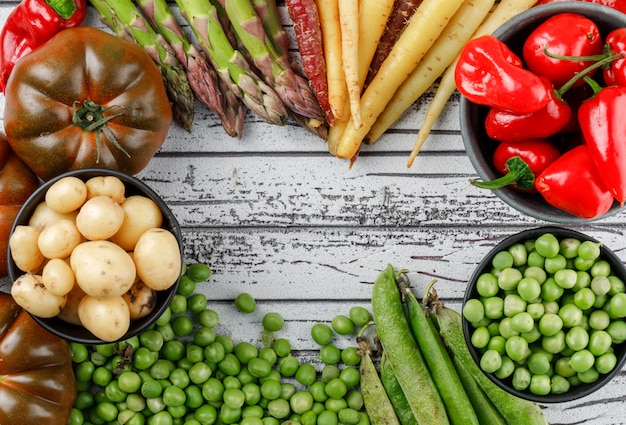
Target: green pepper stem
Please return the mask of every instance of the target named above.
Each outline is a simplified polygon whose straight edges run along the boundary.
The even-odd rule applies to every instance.
[[[471,184],[480,188],[493,190],[502,188],[512,184],[516,185],[519,190],[529,190],[534,188],[535,175],[530,168],[527,163],[518,156],[515,156],[508,159],[506,163],[508,173],[503,176],[487,182],[482,181],[478,181],[474,179],[470,180]]]
[[[562,86],[558,90],[558,94],[561,96],[579,80],[585,77],[590,72],[623,57],[624,57],[624,53],[612,54],[614,55],[605,56],[604,59],[598,61],[594,63],[582,70],[576,74]]]

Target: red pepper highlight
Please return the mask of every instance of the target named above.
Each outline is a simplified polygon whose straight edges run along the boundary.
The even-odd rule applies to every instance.
[[[545,77],[541,77],[549,94],[549,100],[546,106],[537,112],[525,114],[520,114],[512,112],[499,108],[492,108],[489,110],[485,120],[485,127],[487,135],[494,140],[503,141],[509,141],[522,140],[532,138],[543,138],[551,136],[562,130],[569,122],[572,115],[572,111],[569,105],[563,101],[561,93],[553,88],[551,81]]]
[[[4,92],[6,83],[17,60],[42,45],[63,29],[80,26],[86,17],[87,9],[87,0],[23,0],[9,15],[0,34],[0,91]]]
[[[626,200],[626,120],[624,120],[623,112],[626,108],[626,87],[620,86],[611,86],[599,90],[595,96],[583,103],[580,107],[578,113],[578,118],[584,140],[589,149],[590,154],[598,169],[602,171],[600,177],[608,189],[622,206]]]
[[[579,145],[563,154],[543,171],[535,180],[535,188],[550,205],[570,213],[575,216],[587,219],[593,219],[606,213],[613,206],[614,198],[604,184],[592,158],[588,145]]]
[[[549,93],[544,84],[539,77],[528,70],[523,68],[519,59],[503,42],[491,35],[485,35],[468,41],[461,52],[455,70],[455,83],[460,93],[473,103],[488,106],[495,107],[522,114],[533,113],[543,108],[549,102]]]

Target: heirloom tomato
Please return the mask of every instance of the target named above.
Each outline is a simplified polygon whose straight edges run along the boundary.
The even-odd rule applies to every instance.
[[[76,396],[76,381],[73,373],[71,351],[67,342],[44,329],[25,311],[18,306],[9,294],[0,292],[0,424],[7,425],[42,424],[51,425],[66,425]]]
[[[43,180],[47,180],[66,171],[82,168],[95,167],[113,169],[135,175],[146,166],[166,138],[172,119],[172,112],[160,72],[145,50],[140,46],[93,27],[81,26],[63,30],[43,45],[18,61],[7,83],[4,124],[7,137],[15,153]]]
[[[35,174],[15,155],[7,141],[4,134],[0,133],[0,277],[7,276],[7,247],[10,233],[13,222],[22,205],[39,185],[39,180]]]

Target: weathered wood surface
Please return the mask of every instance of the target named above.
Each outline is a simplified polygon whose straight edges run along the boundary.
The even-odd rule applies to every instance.
[[[473,187],[467,181],[476,175],[465,153],[459,130],[457,98],[452,99],[411,169],[405,164],[432,92],[424,96],[377,144],[365,147],[353,167],[327,154],[325,143],[294,123],[281,127],[264,124],[248,113],[241,141],[226,136],[214,115],[198,103],[195,123],[190,133],[173,124],[167,140],[150,165],[138,175],[162,196],[171,207],[183,228],[186,261],[208,263],[215,272],[209,283],[199,288],[209,296],[212,307],[220,313],[220,329],[238,340],[258,340],[262,314],[278,310],[286,319],[285,334],[304,358],[314,359],[316,346],[308,335],[312,323],[331,320],[336,314],[346,314],[352,305],[368,305],[372,281],[388,263],[410,270],[409,277],[419,293],[432,278],[442,299],[456,310],[460,308],[465,286],[479,260],[502,239],[521,230],[546,224],[518,213],[490,193]],[[551,424],[626,424],[625,377],[624,372],[597,393],[571,403],[543,406]],[[570,226],[602,241],[626,261],[626,216],[622,214],[584,226]],[[243,290],[257,298],[258,310],[249,316],[236,313],[231,300]],[[0,1],[0,19],[3,23],[15,3]],[[92,9],[87,24],[102,27]]]

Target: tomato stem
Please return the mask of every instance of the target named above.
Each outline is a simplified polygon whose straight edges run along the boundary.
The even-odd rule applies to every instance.
[[[114,146],[130,158],[130,154],[126,151],[116,139],[114,134],[107,125],[109,121],[123,114],[122,111],[108,115],[104,115],[116,106],[105,108],[89,99],[83,102],[82,106],[78,107],[79,101],[74,102],[73,109],[73,116],[72,118],[73,124],[79,126],[88,132],[96,132],[96,146],[97,150],[96,163],[99,163],[101,147],[101,134],[104,133]]]

